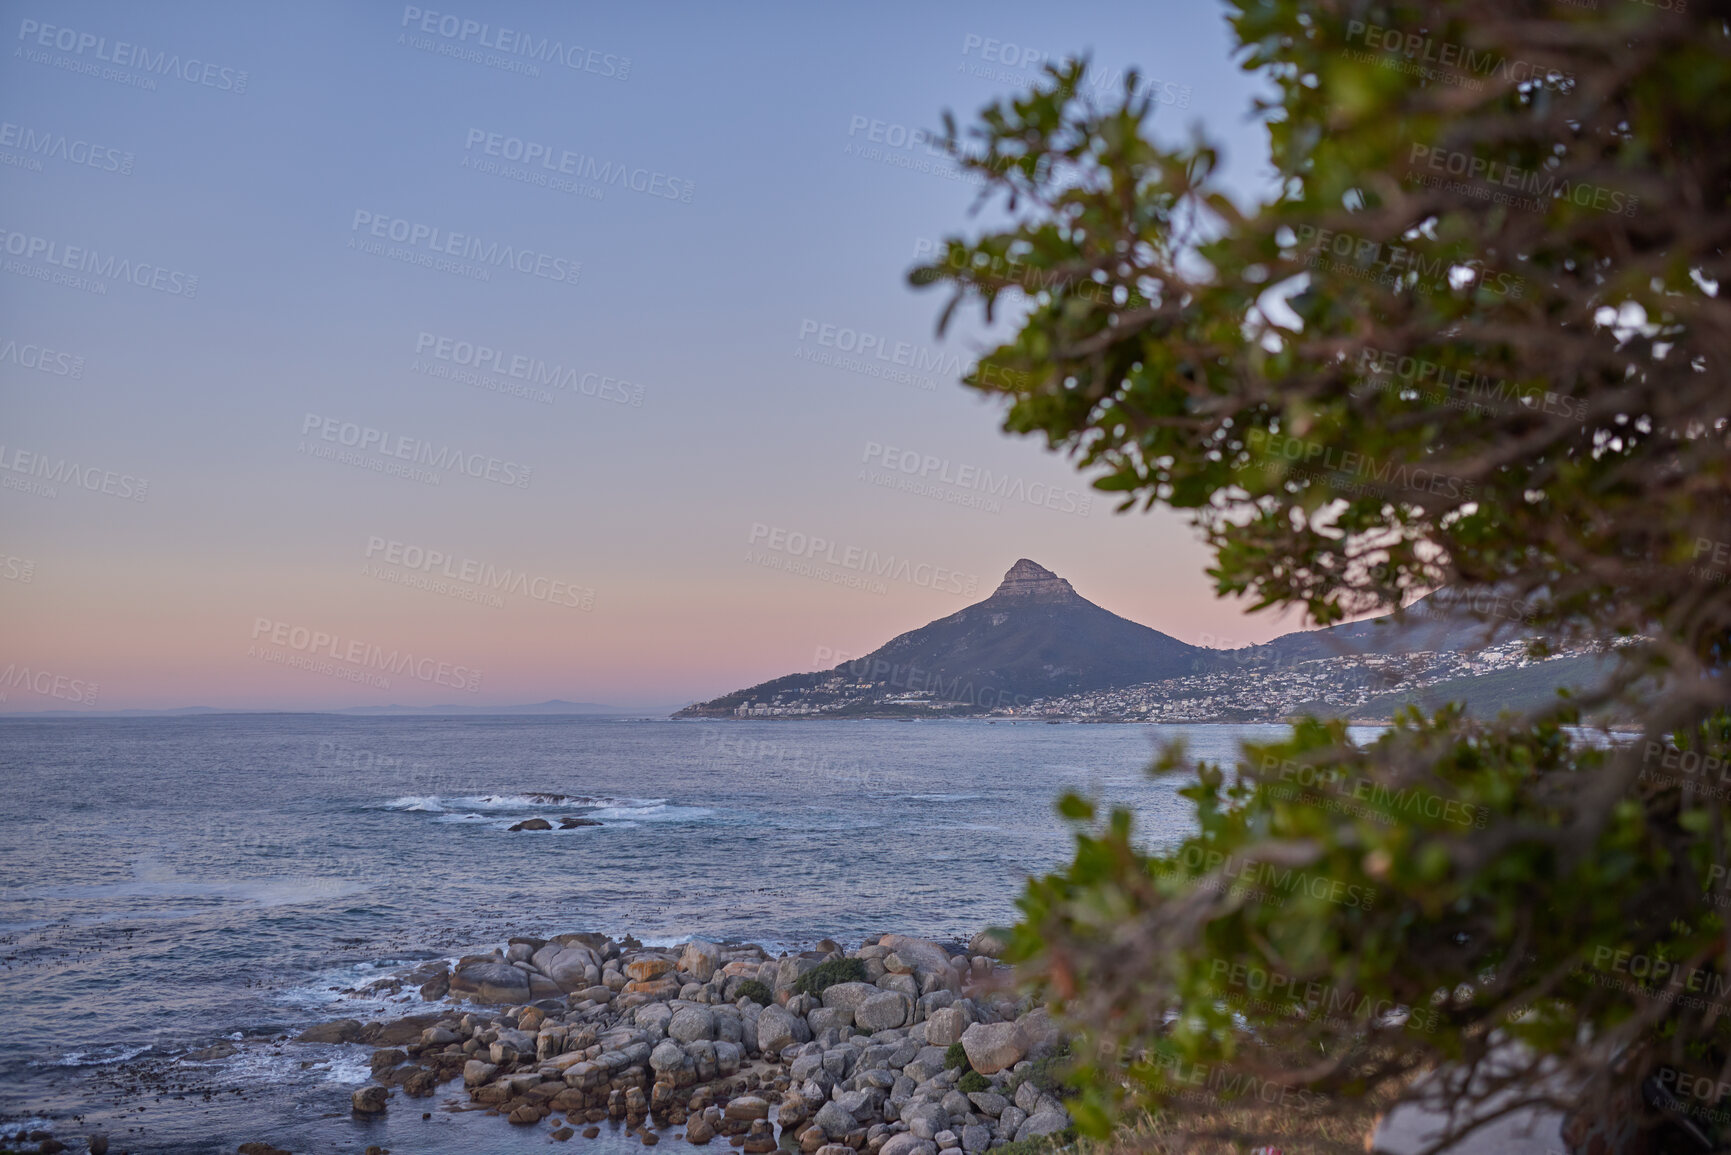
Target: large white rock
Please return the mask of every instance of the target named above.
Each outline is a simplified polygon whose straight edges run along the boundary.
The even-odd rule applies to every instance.
[[[1020,1026],[1013,1022],[1003,1023],[976,1023],[966,1028],[960,1040],[973,1069],[983,1075],[990,1075],[1011,1067],[1026,1055],[1028,1048],[1027,1040]]]

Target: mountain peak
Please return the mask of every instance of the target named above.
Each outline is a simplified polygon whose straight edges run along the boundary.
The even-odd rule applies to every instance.
[[[1082,601],[1068,581],[1030,560],[1023,558],[1015,562],[989,600],[1014,599],[1045,601]]]

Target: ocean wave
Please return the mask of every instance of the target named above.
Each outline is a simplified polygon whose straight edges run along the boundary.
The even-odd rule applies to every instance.
[[[224,1078],[259,1086],[282,1087],[303,1083],[308,1080],[344,1086],[357,1086],[368,1082],[372,1074],[369,1052],[356,1053],[354,1048],[341,1044],[331,1044],[328,1054],[303,1065],[309,1044],[284,1053],[269,1048],[241,1046],[233,1054],[210,1063],[220,1064]]]
[[[670,804],[664,799],[654,800],[639,800],[633,803],[608,806],[593,811],[586,816],[614,824],[650,822],[677,822],[692,821],[714,815],[713,808]]]
[[[386,801],[381,808],[396,811],[442,813],[452,809],[491,811],[529,811],[539,809],[570,809],[642,804],[644,800],[613,798],[543,792],[465,795],[448,797],[438,795],[402,796]]]
[[[78,1067],[105,1066],[128,1061],[152,1050],[152,1046],[148,1044],[134,1047],[116,1046],[104,1047],[94,1051],[80,1051],[70,1052],[58,1059],[47,1062],[29,1064],[33,1066],[56,1067]]]
[[[441,812],[443,808],[440,797],[435,796],[404,796],[393,799],[384,804],[384,808],[389,810]]]

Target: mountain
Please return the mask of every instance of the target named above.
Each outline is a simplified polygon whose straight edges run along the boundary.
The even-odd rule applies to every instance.
[[[1471,615],[1474,607],[1506,628],[1496,636],[1501,640],[1529,635],[1518,626],[1519,606],[1488,594],[1474,596],[1441,589],[1415,601],[1398,613],[1325,628],[1288,633],[1263,644],[1209,655],[1218,666],[1283,665],[1314,659],[1348,656],[1409,654],[1429,651],[1453,653],[1472,651],[1486,644],[1488,623]]]
[[[744,714],[806,714],[931,713],[936,705],[961,713],[1025,704],[1037,698],[1187,675],[1204,651],[1106,610],[1077,594],[1069,582],[1030,560],[1019,559],[989,598],[897,637],[870,654],[827,671],[790,675],[682,709],[674,717],[714,717]]]

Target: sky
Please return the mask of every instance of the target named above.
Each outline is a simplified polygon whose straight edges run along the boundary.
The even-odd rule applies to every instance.
[[[826,668],[987,596],[1018,557],[1037,560],[1105,608],[1197,645],[1244,646],[1295,628],[1213,596],[1204,549],[1172,513],[1123,513],[1040,441],[1001,433],[1001,405],[956,384],[991,336],[971,314],[938,339],[939,292],[910,289],[905,274],[943,236],[975,235],[995,218],[924,136],[1034,82],[1041,61],[1087,51],[1107,78],[1132,65],[1158,84],[1154,131],[1173,140],[1199,126],[1224,147],[1228,180],[1248,195],[1267,179],[1264,136],[1249,114],[1257,82],[1235,66],[1221,9],[1195,3],[583,4],[129,4],[30,1],[0,11],[0,435],[0,711],[516,704],[555,698],[627,706],[680,705],[797,670]]]

